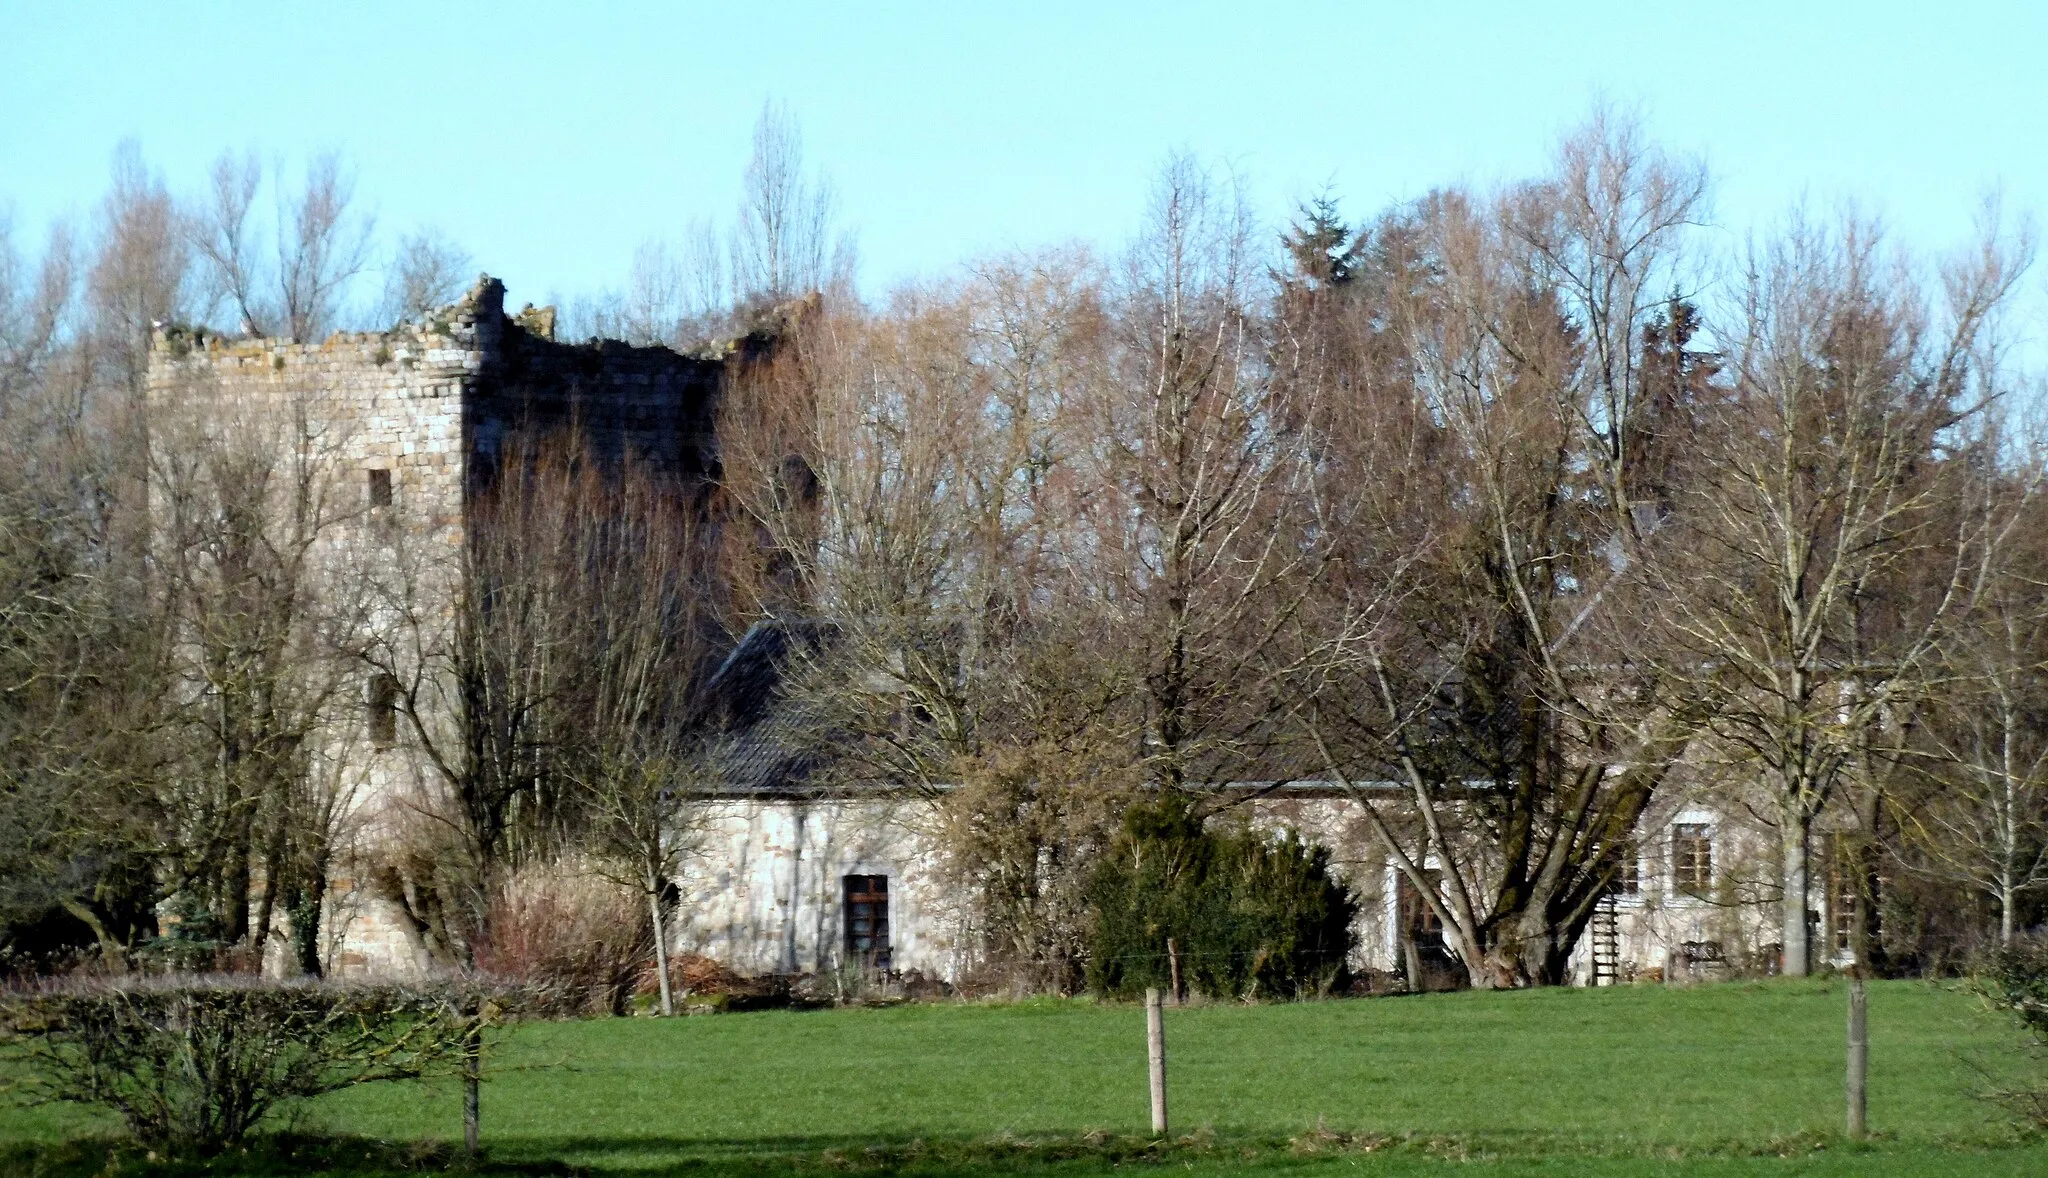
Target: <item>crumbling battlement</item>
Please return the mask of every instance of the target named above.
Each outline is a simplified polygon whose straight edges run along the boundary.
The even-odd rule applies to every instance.
[[[553,340],[551,309],[505,315],[503,283],[486,275],[461,300],[413,322],[375,333],[338,333],[314,344],[268,339],[228,339],[190,328],[157,331],[148,381],[152,402],[166,404],[202,397],[281,408],[296,402],[327,435],[341,439],[347,459],[391,470],[395,489],[439,523],[459,521],[466,492],[488,477],[499,449],[514,435],[539,437],[573,430],[605,462],[631,457],[656,474],[696,478],[715,469],[715,408],[729,365],[744,361],[749,350],[737,344],[699,354],[606,341],[572,344]]]
[[[537,437],[571,429],[604,460],[615,463],[629,456],[657,474],[690,477],[706,475],[716,462],[715,412],[732,353],[697,355],[606,340],[577,344],[560,342],[533,328],[552,315],[524,311],[516,320],[502,314],[503,286],[485,279],[456,310],[452,330],[473,332],[482,364],[470,386],[474,453],[489,453],[511,432]]]

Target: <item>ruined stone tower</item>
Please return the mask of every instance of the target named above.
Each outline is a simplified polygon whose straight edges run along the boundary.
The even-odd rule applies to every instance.
[[[455,592],[454,557],[470,537],[479,493],[491,483],[509,443],[573,434],[581,452],[604,464],[630,459],[646,472],[688,485],[716,470],[715,416],[730,370],[759,348],[758,337],[695,354],[607,341],[572,344],[554,340],[552,310],[505,314],[503,283],[483,275],[462,300],[385,332],[339,333],[321,342],[223,338],[201,330],[174,328],[156,332],[147,385],[153,449],[162,454],[218,443],[224,435],[279,455],[279,470],[316,459],[320,501],[339,505],[311,552],[313,593],[348,594],[367,570],[414,558],[413,600]],[[418,754],[391,736],[390,700],[368,666],[336,698],[316,740],[314,772],[330,775],[347,794],[349,852],[340,856],[322,914],[323,960],[333,971],[406,969],[426,965],[417,921],[387,879],[371,879],[378,841],[393,837],[388,813],[406,781],[420,781]],[[394,606],[368,601],[365,626],[389,625]],[[153,514],[162,512],[164,489],[152,482]]]

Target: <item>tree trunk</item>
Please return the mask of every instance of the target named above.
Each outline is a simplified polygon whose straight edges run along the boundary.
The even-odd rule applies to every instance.
[[[1883,933],[1884,884],[1881,875],[1880,860],[1882,844],[1883,795],[1873,786],[1859,804],[1859,833],[1851,848],[1851,861],[1845,869],[1853,871],[1855,913],[1851,925],[1851,951],[1856,967],[1864,977],[1883,977],[1889,972]]]
[[[1412,993],[1421,993],[1424,989],[1421,960],[1418,946],[1414,938],[1404,932],[1401,938],[1407,986],[1407,990]]]
[[[117,972],[126,972],[127,962],[125,951],[99,918],[85,903],[70,895],[63,895],[58,898],[59,905],[68,913],[86,925],[96,938],[102,955],[102,962]]]
[[[1523,960],[1520,954],[1520,946],[1509,946],[1497,937],[1489,947],[1475,948],[1468,957],[1463,947],[1453,950],[1459,960],[1466,964],[1469,985],[1475,989],[1514,989],[1524,977]],[[1470,939],[1462,935],[1458,938],[1461,943],[1470,943]]]
[[[320,954],[320,932],[326,885],[326,873],[324,867],[294,896],[288,913],[294,950],[300,967],[307,976],[323,977],[324,969]]]
[[[1782,950],[1782,974],[1791,977],[1807,977],[1811,971],[1809,928],[1807,917],[1810,884],[1808,853],[1811,819],[1796,805],[1784,810],[1781,831],[1783,861]]]
[[[673,1016],[674,1010],[667,952],[666,937],[658,884],[647,892],[651,918],[660,997],[660,1011],[663,1016]]]
[[[275,916],[278,885],[277,869],[274,860],[266,867],[262,891],[256,903],[257,909],[251,928],[252,953],[259,973],[263,971],[265,952],[267,948],[271,924]]]
[[[2004,714],[2005,720],[2001,743],[2002,804],[1997,813],[1999,863],[2000,944],[2010,948],[2014,937],[2016,887],[2014,867],[2018,843],[2015,817],[2018,802],[2011,752],[2015,722],[2009,707]]]
[[[250,935],[251,878],[253,861],[249,823],[245,820],[238,826],[224,883],[223,911],[218,914],[224,919],[221,940],[228,945],[241,945]]]
[[[2015,890],[2012,886],[2009,874],[2002,872],[1999,894],[2000,908],[2000,944],[2005,947],[2011,947],[2015,933]]]

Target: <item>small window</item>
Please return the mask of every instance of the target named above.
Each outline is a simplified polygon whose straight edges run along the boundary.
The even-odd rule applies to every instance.
[[[384,468],[372,468],[367,471],[368,479],[368,501],[371,508],[389,508],[393,502],[392,471]]]
[[[1831,904],[1830,918],[1833,951],[1838,955],[1848,955],[1853,949],[1857,916],[1856,899],[1852,885],[1847,891],[1836,895]]]
[[[1829,857],[1829,920],[1832,946],[1837,955],[1846,955],[1853,950],[1860,901],[1855,859],[1850,849],[1838,835],[1830,841],[1832,853]]]
[[[849,963],[858,963],[862,969],[886,972],[891,968],[888,905],[888,877],[884,875],[849,875],[844,877],[845,956]]]
[[[1703,896],[1711,890],[1713,879],[1712,839],[1710,827],[1704,824],[1676,824],[1673,829],[1672,849],[1674,887],[1679,893]]]
[[[1619,868],[1617,886],[1618,893],[1625,896],[1635,896],[1640,894],[1641,884],[1640,856],[1635,844],[1631,842],[1623,846]]]
[[[380,750],[392,748],[396,743],[399,684],[395,677],[388,674],[377,674],[369,682],[367,694],[367,717],[369,738],[375,748]]]

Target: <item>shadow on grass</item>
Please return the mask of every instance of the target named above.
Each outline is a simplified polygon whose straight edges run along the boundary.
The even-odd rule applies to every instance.
[[[347,1178],[433,1173],[576,1178],[613,1175],[753,1178],[768,1175],[952,1175],[1020,1173],[1099,1172],[1122,1168],[1222,1161],[1236,1168],[1326,1153],[1371,1153],[1395,1144],[1392,1140],[1323,1133],[1295,1141],[1262,1139],[1220,1140],[1210,1133],[1165,1140],[1092,1133],[1080,1135],[1002,1136],[979,1140],[887,1140],[822,1137],[741,1138],[564,1136],[519,1138],[470,1159],[445,1142],[394,1143],[354,1137],[266,1136],[239,1150],[206,1159],[170,1160],[127,1142],[85,1138],[57,1144],[0,1146],[0,1174],[48,1178],[196,1178],[200,1175],[265,1176],[337,1175]]]
[[[0,1146],[0,1173],[36,1178],[180,1178],[219,1175],[259,1178],[322,1175],[356,1178],[445,1173],[522,1178],[764,1178],[768,1175],[885,1175],[1094,1174],[1155,1168],[1225,1173],[1280,1173],[1342,1168],[1346,1174],[1639,1174],[2032,1173],[2048,1156],[2036,1143],[2011,1151],[1922,1146],[1899,1150],[1882,1141],[1856,1146],[1818,1135],[1706,1150],[1617,1152],[1525,1136],[1498,1138],[1349,1134],[1316,1130],[1292,1137],[1223,1136],[1205,1131],[1167,1140],[1102,1133],[998,1136],[984,1139],[886,1140],[815,1137],[741,1138],[572,1136],[518,1139],[470,1160],[445,1142],[396,1143],[349,1137],[267,1136],[244,1150],[205,1160],[169,1162],[134,1146],[100,1139],[41,1146]]]

